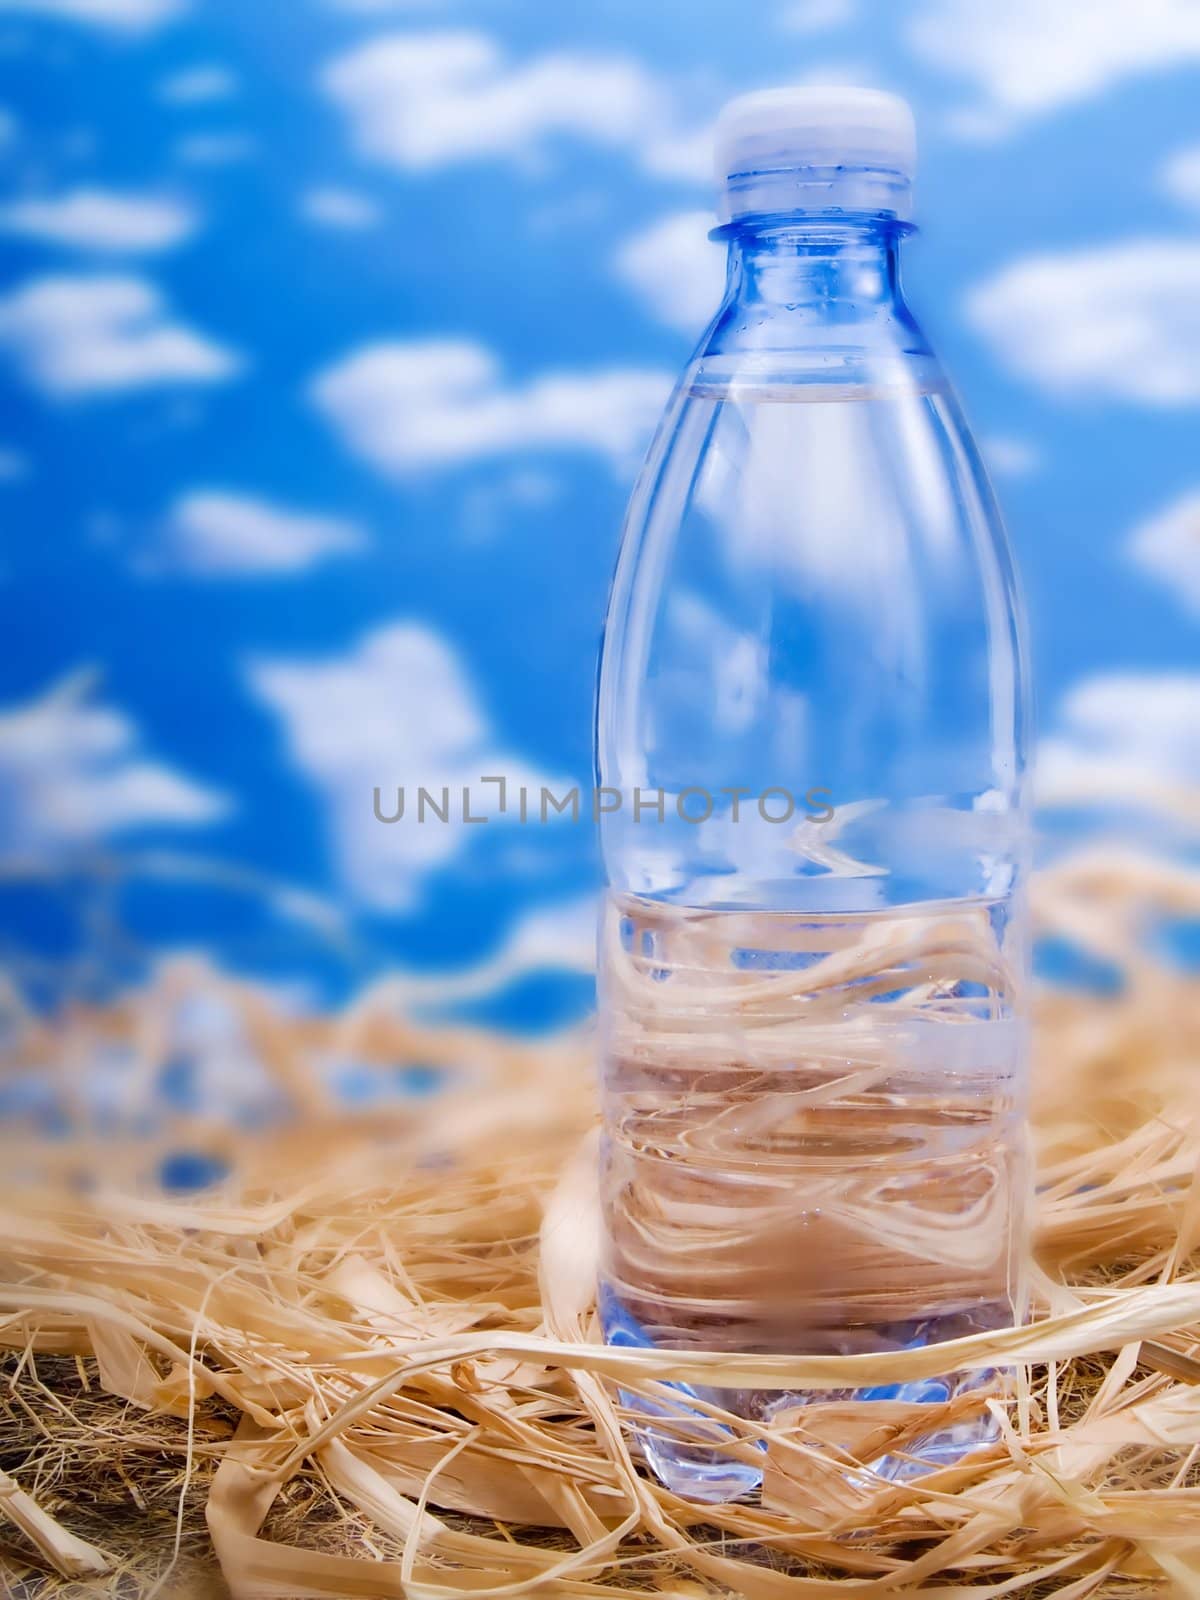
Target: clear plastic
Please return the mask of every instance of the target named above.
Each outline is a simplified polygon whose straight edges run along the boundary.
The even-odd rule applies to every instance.
[[[604,1256],[600,1314],[610,1342],[785,1352],[881,1351],[1011,1323],[1026,1312],[1021,1270],[1027,1229],[1026,1068],[1027,691],[1020,603],[997,509],[955,400],[900,291],[897,249],[910,227],[888,214],[747,216],[721,229],[731,259],[725,301],[676,389],[633,496],[613,587],[602,655],[596,727],[602,846],[609,888],[601,940]],[[643,1400],[642,1444],[658,1476],[684,1495],[719,1500],[755,1489],[761,1464],[688,1402],[709,1399],[753,1419],[804,1404],[804,1395],[690,1393],[657,1406]],[[905,1460],[874,1463],[892,1477],[956,1457],[984,1435],[983,1422],[933,1432]],[[919,1392],[861,1391],[921,1403],[957,1392],[950,1374]]]

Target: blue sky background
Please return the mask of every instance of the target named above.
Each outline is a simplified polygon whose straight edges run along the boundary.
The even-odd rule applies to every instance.
[[[522,978],[505,1014],[526,1021],[571,1003],[538,970],[587,967],[595,855],[588,828],[383,829],[370,818],[372,784],[463,781],[489,770],[588,782],[594,659],[624,501],[659,404],[715,301],[720,253],[705,240],[709,125],[724,98],[752,87],[792,81],[870,82],[908,95],[918,116],[920,236],[907,247],[909,294],[958,384],[997,481],[1031,602],[1047,797],[1120,783],[1178,790],[1200,778],[1200,464],[1200,0],[757,0],[607,0],[585,7],[456,0],[0,0],[0,618],[0,837],[9,946],[53,965],[100,944],[110,972],[138,962],[142,945],[206,946],[231,966],[344,991],[391,964],[436,970],[490,961]],[[263,882],[246,894],[213,876],[250,870]]]

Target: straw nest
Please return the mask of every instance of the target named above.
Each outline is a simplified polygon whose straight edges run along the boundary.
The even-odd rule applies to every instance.
[[[534,1045],[406,1021],[403,991],[384,984],[335,1019],[283,1020],[255,993],[200,967],[172,967],[125,1008],[69,1016],[50,1034],[26,1019],[22,1048],[56,1074],[123,1040],[154,1075],[171,1009],[200,991],[230,1008],[296,1114],[254,1138],[192,1116],[154,1129],[161,1148],[201,1150],[229,1162],[236,1177],[193,1196],[164,1196],[137,1182],[149,1146],[61,1142],[9,1185],[0,1232],[0,1333],[7,1369],[0,1391],[0,1568],[14,1597],[233,1595],[239,1600],[478,1595],[744,1597],[760,1600],[929,1593],[945,1597],[1200,1594],[1200,1212],[1196,988],[1152,931],[1200,916],[1200,874],[1107,849],[1078,857],[1045,876],[1038,891],[1041,928],[1121,973],[1105,994],[1050,990],[1039,997],[1036,1119],[1040,1202],[1033,1325],[958,1341],[951,1351],[798,1358],[607,1349],[596,1342],[593,1164],[585,1142],[593,1118],[589,1038],[577,1034]],[[768,1450],[762,1499],[703,1507],[676,1498],[640,1470],[619,1391],[651,1394],[660,1379],[835,1391],[996,1363],[1019,1364],[1016,1391],[997,1402],[998,1442],[953,1468],[900,1485],[851,1468],[903,1443],[912,1419],[833,1398],[775,1433],[725,1417],[744,1451]],[[449,1071],[442,1093],[356,1117],[339,1108],[317,1068],[334,1051],[389,1067],[406,1060]],[[26,1147],[8,1146],[8,1172],[32,1165]],[[831,1446],[828,1415],[840,1407],[843,1428]]]

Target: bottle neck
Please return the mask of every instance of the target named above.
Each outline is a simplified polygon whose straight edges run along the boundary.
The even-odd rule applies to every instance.
[[[737,221],[717,230],[714,237],[727,239],[729,250],[727,297],[742,307],[764,311],[805,312],[837,320],[854,314],[877,315],[880,309],[902,303],[899,267],[899,241],[913,229],[890,218],[834,219],[797,215]]]
[[[840,369],[846,382],[852,369],[862,374],[861,381],[883,381],[882,365],[905,366],[904,383],[923,383],[935,365],[928,344],[902,298],[898,248],[913,226],[888,215],[836,216],[792,213],[740,218],[715,231],[713,238],[729,243],[729,260],[725,300],[697,356],[708,375],[748,361],[773,363],[781,374],[800,380],[817,366]]]

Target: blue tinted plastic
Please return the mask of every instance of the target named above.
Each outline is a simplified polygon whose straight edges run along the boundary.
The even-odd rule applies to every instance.
[[[597,717],[597,778],[622,798],[601,820],[609,895],[601,946],[605,1249],[602,1312],[609,1338],[679,1347],[854,1354],[931,1343],[1022,1317],[1026,1219],[1027,694],[1021,613],[1008,549],[990,489],[954,396],[902,294],[897,254],[909,226],[881,216],[793,214],[747,218],[718,231],[730,248],[726,297],[675,391],[632,498],[606,624]],[[685,1392],[678,1419],[642,1431],[653,1470],[679,1491],[704,1499],[751,1489],[759,1477],[751,1451],[724,1449],[709,1420],[688,1433]],[[991,1435],[981,1387],[977,1420],[931,1432],[915,1458],[939,1463]],[[917,1386],[864,1385],[857,1397],[933,1407],[972,1386],[952,1375]],[[726,1394],[729,1411],[759,1422],[813,1396]],[[892,1477],[917,1468],[890,1460],[875,1468]]]

